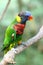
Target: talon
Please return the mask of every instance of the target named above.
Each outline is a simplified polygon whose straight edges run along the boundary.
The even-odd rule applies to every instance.
[[[23,44],[26,48],[28,46],[24,43],[26,42],[22,42],[22,46]]]

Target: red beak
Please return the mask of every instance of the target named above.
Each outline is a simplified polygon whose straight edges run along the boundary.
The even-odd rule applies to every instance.
[[[31,21],[33,18],[32,16],[29,16],[28,19],[29,20]]]

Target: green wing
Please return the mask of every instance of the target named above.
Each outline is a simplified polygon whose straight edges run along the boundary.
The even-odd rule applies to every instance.
[[[2,50],[3,50],[7,49],[10,45],[11,43],[15,43],[15,41],[17,42],[18,41],[19,37],[17,37],[18,39],[16,40],[16,32],[13,28],[13,25],[18,24],[17,20],[16,22],[16,17],[13,22],[9,25],[6,31],[5,36],[4,42]],[[12,34],[14,34],[14,42],[12,39]]]
[[[4,50],[9,47],[9,45],[13,42],[12,39],[12,34],[14,34],[14,40],[16,40],[16,32],[11,25],[9,26],[8,27],[5,34],[5,38],[3,46],[3,50]]]

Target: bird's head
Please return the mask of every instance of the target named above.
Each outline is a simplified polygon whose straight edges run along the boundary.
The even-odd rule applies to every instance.
[[[16,18],[17,22],[22,23],[20,24],[25,24],[27,20],[32,20],[33,18],[31,14],[31,12],[27,11],[23,12],[20,12]]]

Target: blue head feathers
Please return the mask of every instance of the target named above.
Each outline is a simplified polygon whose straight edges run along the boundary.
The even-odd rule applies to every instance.
[[[23,11],[18,14],[20,16],[31,16],[31,12],[29,11]]]
[[[23,15],[27,16],[31,16],[31,12],[29,11],[25,11],[25,14]]]
[[[29,11],[23,11],[19,13],[18,16],[20,16],[22,20],[21,19],[21,23],[26,23],[27,20],[31,20],[32,18],[31,12]]]

